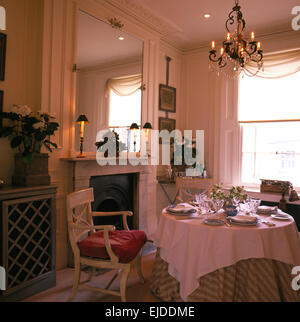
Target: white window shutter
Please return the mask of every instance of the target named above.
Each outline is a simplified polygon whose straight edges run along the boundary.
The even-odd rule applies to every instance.
[[[226,186],[238,185],[240,181],[240,135],[238,119],[238,79],[229,79],[222,75],[220,78],[219,109],[220,121],[219,142],[217,143],[220,152],[219,159],[219,175],[218,182]]]

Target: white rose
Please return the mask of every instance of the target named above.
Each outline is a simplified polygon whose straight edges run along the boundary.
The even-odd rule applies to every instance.
[[[36,130],[44,127],[44,123],[42,122],[37,123],[33,124],[33,128],[36,129]]]
[[[13,112],[24,117],[28,115],[32,112],[30,108],[26,105],[14,105],[12,109],[12,113]]]

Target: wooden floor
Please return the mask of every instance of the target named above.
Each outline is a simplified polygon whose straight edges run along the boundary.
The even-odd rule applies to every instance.
[[[143,274],[146,280],[146,284],[141,284],[135,270],[132,270],[129,276],[127,286],[127,302],[159,302],[159,300],[152,295],[149,286],[152,269],[155,257],[155,252],[143,256],[142,265]],[[29,298],[24,301],[26,302],[64,302],[68,301],[73,283],[73,276],[74,270],[70,268],[65,269],[57,272],[57,285],[53,288]],[[73,301],[74,302],[120,302],[120,298],[113,296],[87,290],[80,288],[79,289]],[[114,274],[114,272],[108,272],[93,278],[90,284],[97,287],[104,287]],[[114,290],[119,290],[119,276],[110,288]],[[87,274],[83,273],[82,272],[81,281],[83,281],[87,278]]]

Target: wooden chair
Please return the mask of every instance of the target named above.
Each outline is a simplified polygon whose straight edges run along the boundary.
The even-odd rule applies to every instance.
[[[87,189],[72,193],[67,196],[67,210],[69,237],[74,256],[75,272],[73,288],[69,301],[72,301],[78,289],[79,285],[87,289],[121,297],[122,302],[126,302],[126,286],[129,273],[132,266],[136,267],[141,282],[145,283],[141,268],[141,258],[143,246],[147,238],[144,232],[140,231],[132,231],[129,233],[129,229],[127,223],[127,216],[133,216],[132,212],[128,211],[112,212],[91,212],[91,204],[94,200],[93,188]],[[145,240],[140,241],[139,250],[133,259],[127,262],[124,260],[120,263],[120,259],[115,252],[111,243],[111,235],[121,235],[123,231],[115,231],[115,227],[110,225],[98,226],[93,226],[93,217],[98,216],[115,216],[118,215],[123,215],[123,225],[127,235],[134,234],[138,233],[138,238],[144,238]],[[96,258],[83,255],[79,246],[90,238],[98,237],[99,234],[103,237],[103,250],[106,254],[105,258]],[[104,289],[86,285],[91,279],[96,268],[117,270],[117,272]],[[91,266],[92,270],[86,282],[80,283],[81,265]],[[121,277],[120,282],[120,291],[114,291],[108,289],[117,277],[119,273]],[[102,247],[98,248],[94,248],[93,251],[97,251]],[[130,246],[125,241],[125,246]],[[90,245],[94,241],[89,241]]]

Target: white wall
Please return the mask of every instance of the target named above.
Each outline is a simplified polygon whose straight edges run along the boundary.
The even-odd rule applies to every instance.
[[[5,81],[0,83],[0,89],[4,91],[4,103],[3,110],[9,112],[13,104],[29,105],[33,110],[39,110],[41,107],[41,90],[42,68],[42,44],[43,10],[43,1],[39,0],[20,0],[16,1],[10,0],[0,0],[0,5],[6,8],[6,27],[7,41],[6,62]],[[0,179],[7,183],[11,183],[11,177],[14,170],[13,152],[9,145],[8,139],[0,139]]]

